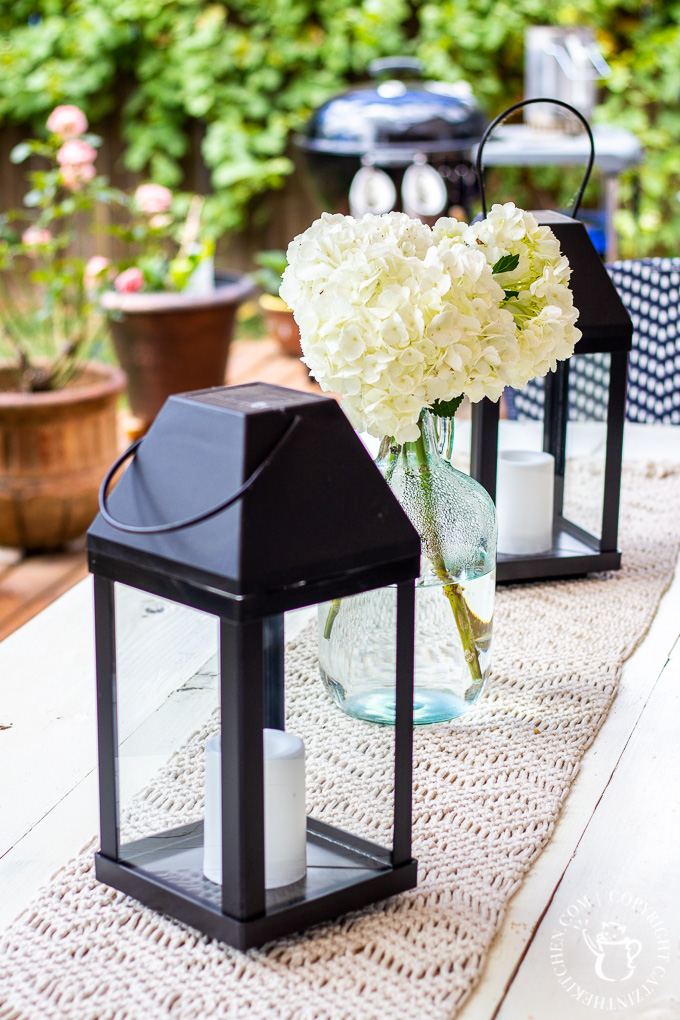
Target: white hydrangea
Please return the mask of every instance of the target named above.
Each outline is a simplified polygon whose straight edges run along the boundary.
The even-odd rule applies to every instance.
[[[503,294],[482,255],[470,249],[439,251],[429,227],[398,212],[380,216],[369,214],[360,219],[327,213],[291,242],[280,295],[293,310],[300,329],[305,362],[323,389],[341,393],[346,413],[356,428],[377,436],[392,435],[398,443],[414,440],[419,436],[418,420],[421,410],[438,399],[450,399],[465,392],[497,398],[504,386],[498,371],[505,357],[514,357],[512,317],[498,307]]]
[[[559,242],[548,226],[540,226],[532,214],[519,209],[512,203],[494,205],[486,218],[470,226],[443,217],[435,224],[434,235],[439,244],[455,249],[458,245],[465,245],[483,253],[488,265],[493,268],[505,256],[518,256],[518,264],[513,271],[495,274],[495,278],[506,292],[517,292],[516,296],[507,297],[501,305],[511,313],[517,333],[517,357],[504,363],[501,374],[508,385],[521,388],[531,379],[555,369],[557,361],[570,358],[581,335],[575,325],[578,315],[569,286],[571,271],[568,261],[560,252]]]
[[[482,232],[450,219],[439,220],[435,230],[400,213],[354,217],[326,214],[291,242],[280,294],[293,311],[300,330],[305,362],[323,390],[341,393],[345,411],[355,427],[377,437],[392,436],[399,444],[418,439],[420,411],[438,400],[450,400],[465,393],[474,402],[486,396],[497,400],[506,384],[547,371],[556,358],[567,357],[573,347],[573,309],[564,280],[569,270],[557,247],[548,254],[549,238],[538,235],[519,210],[495,206]],[[514,274],[503,274],[501,285],[491,271],[500,256],[517,250],[521,262]],[[518,298],[508,301],[506,289],[517,289]]]

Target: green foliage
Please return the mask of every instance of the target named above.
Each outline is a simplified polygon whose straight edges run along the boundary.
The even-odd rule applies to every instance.
[[[126,166],[173,188],[182,181],[185,160],[198,133],[214,190],[206,209],[206,220],[222,230],[242,227],[247,206],[269,189],[281,187],[294,166],[287,155],[288,139],[317,105],[364,75],[369,60],[402,52],[422,58],[428,75],[446,80],[467,79],[491,116],[522,96],[523,32],[529,24],[592,25],[614,73],[603,86],[602,119],[632,129],[642,140],[648,157],[639,171],[631,171],[623,180],[620,224],[627,254],[679,250],[680,228],[676,196],[680,172],[680,2],[671,0],[453,0],[117,0],[0,0],[0,119],[22,124],[35,123],[59,102],[82,105],[92,122],[121,109]],[[635,207],[637,177],[640,185],[639,217]]]
[[[448,401],[442,400],[435,401],[431,408],[431,413],[438,417],[449,418],[453,418],[463,399],[463,394]]]
[[[492,269],[493,274],[499,274],[514,271],[517,267],[519,263],[519,254],[503,256],[496,262]]]
[[[251,275],[254,282],[267,293],[278,296],[283,274],[288,264],[286,252],[278,250],[262,251],[255,256],[255,260],[260,268]]]

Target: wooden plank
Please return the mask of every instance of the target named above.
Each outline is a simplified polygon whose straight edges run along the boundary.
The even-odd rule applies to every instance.
[[[534,934],[545,907],[549,903],[620,760],[630,735],[647,702],[677,638],[680,627],[680,571],[676,570],[672,585],[663,598],[659,610],[644,642],[624,665],[619,692],[607,718],[593,744],[584,757],[579,774],[564,805],[551,840],[525,878],[523,884],[509,905],[502,929],[490,952],[482,979],[458,1015],[457,1020],[477,1020],[494,1017]],[[549,1016],[555,1020],[553,1013],[537,1011],[536,1020]]]
[[[20,550],[12,549],[5,547],[0,547],[0,579],[21,560],[22,554]]]
[[[227,384],[236,385],[255,379],[260,367],[269,363],[280,356],[280,349],[274,339],[263,339],[254,341],[242,340],[233,342],[229,350],[227,370]]]
[[[587,1014],[587,1008],[616,1016],[641,1015],[635,1007],[651,1008],[644,1016],[677,1017],[680,994],[680,874],[678,867],[678,843],[680,839],[680,746],[672,722],[680,716],[680,647],[676,646],[632,734],[619,763],[584,834],[497,1015],[499,1020],[521,1020],[550,1015],[551,1020],[572,1020],[576,1011]]]
[[[236,341],[231,345],[227,370],[227,383],[232,386],[255,381],[261,381],[307,391],[320,392],[319,386],[310,379],[306,368],[298,358],[294,358],[282,352],[276,340],[270,338],[256,341]]]
[[[0,731],[0,855],[5,853],[90,771],[96,761],[96,740],[93,621],[91,579],[86,579],[0,645],[0,712],[3,724],[12,728]],[[126,634],[120,643],[119,656],[122,672],[122,700],[119,706],[121,739],[125,739],[175,690],[194,674],[214,651],[214,619],[196,620],[194,611],[135,592],[120,605]]]
[[[11,922],[56,870],[90,841],[98,829],[98,793],[95,757],[90,757],[84,775],[20,837],[0,859],[0,930]],[[197,729],[204,724],[217,702],[215,663],[209,663],[162,702],[156,710],[131,732],[121,747],[121,795],[124,802],[149,783],[156,771],[164,765],[172,753]],[[316,614],[315,606],[286,614],[286,640],[294,639]],[[84,719],[80,722],[84,730],[88,722]],[[40,778],[36,769],[36,784]],[[0,768],[0,781],[4,775]]]
[[[0,923],[8,922],[46,879],[97,830],[96,784],[92,770],[95,763],[93,695],[91,656],[91,615],[89,587],[83,583],[0,646],[0,723],[7,707],[21,732],[0,731],[0,799],[8,786],[24,780],[23,772],[30,773],[33,782],[23,784],[21,795],[27,801],[23,828],[18,827],[10,849],[0,860]],[[525,884],[511,903],[504,928],[494,948],[479,992],[470,1000],[463,1015],[469,1020],[491,1018],[544,908],[565,869],[587,822],[614,768],[621,727],[632,729],[637,703],[653,681],[678,620],[680,593],[676,579],[642,648],[625,667],[621,692],[595,745],[589,751],[551,842],[527,877]],[[677,456],[677,428],[668,427],[661,442],[661,427],[633,426],[639,456],[671,459]],[[42,744],[41,729],[46,717],[53,734]],[[14,753],[24,739],[31,745],[26,758]],[[5,813],[0,806],[0,837],[5,846]],[[137,756],[140,782],[156,751],[146,764]],[[137,729],[130,734],[131,749]],[[293,636],[287,620],[287,637]],[[164,711],[164,701],[155,716]]]
[[[4,891],[0,900],[0,930],[11,922],[28,902],[59,868],[93,840],[98,830],[98,786],[95,762],[91,760],[89,771],[46,812],[0,859],[0,887]],[[172,694],[153,716],[126,740],[121,747],[121,796],[124,803],[148,783],[176,749],[190,734],[204,724],[216,702],[216,691],[197,686],[190,690],[183,688]]]
[[[68,552],[27,556],[16,561],[0,573],[0,642],[46,607],[66,591],[87,575],[86,555],[83,550]]]

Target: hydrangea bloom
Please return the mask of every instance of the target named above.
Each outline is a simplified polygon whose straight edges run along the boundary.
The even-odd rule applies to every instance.
[[[465,225],[441,219],[435,231],[399,212],[380,216],[369,214],[360,219],[327,213],[291,242],[280,294],[293,310],[300,329],[305,362],[323,389],[343,394],[343,407],[355,427],[377,436],[392,436],[400,443],[416,440],[419,434],[418,419],[422,408],[466,394],[475,402],[485,396],[497,399],[507,383],[522,376],[535,361],[541,366],[551,357],[560,357],[549,340],[553,322],[570,317],[562,295],[559,248],[556,255],[557,269],[546,256],[541,277],[532,281],[535,291],[520,289],[515,308],[509,309],[504,289],[493,276],[490,254]],[[527,226],[513,224],[513,243],[520,243]],[[534,255],[527,244],[527,260]],[[498,248],[507,241],[502,233]]]
[[[343,406],[354,426],[378,436],[391,435],[401,443],[418,437],[418,418],[422,408],[467,390],[499,396],[498,368],[504,352],[512,345],[512,318],[497,307],[503,295],[482,255],[466,248],[439,254],[429,227],[398,212],[381,216],[367,215],[361,219],[326,214],[291,243],[280,295],[291,306],[300,325],[305,362],[323,389],[343,393]]]
[[[512,203],[494,205],[486,218],[469,227],[447,218],[440,219],[434,226],[434,235],[441,247],[453,249],[462,244],[481,252],[491,268],[506,256],[518,256],[517,267],[511,271],[496,274],[495,278],[510,295],[503,302],[503,307],[511,313],[516,328],[518,357],[503,364],[502,375],[508,385],[522,388],[530,379],[555,369],[557,361],[569,358],[581,334],[575,325],[578,315],[569,286],[571,271],[568,261],[561,253],[557,239],[548,226],[540,226],[532,214],[519,209]]]

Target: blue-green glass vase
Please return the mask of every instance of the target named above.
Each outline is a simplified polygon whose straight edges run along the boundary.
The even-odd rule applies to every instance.
[[[384,439],[376,463],[421,537],[421,573],[416,586],[416,614],[414,724],[430,724],[454,719],[467,712],[484,691],[490,667],[495,579],[496,535],[495,507],[488,494],[476,481],[453,467],[449,460],[452,446],[452,421],[421,413],[419,440],[400,445]],[[322,681],[331,696],[346,714],[378,723],[393,724],[395,716],[395,662],[396,590],[393,586],[319,605],[319,664]]]

